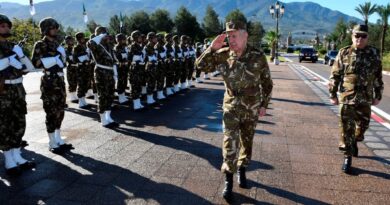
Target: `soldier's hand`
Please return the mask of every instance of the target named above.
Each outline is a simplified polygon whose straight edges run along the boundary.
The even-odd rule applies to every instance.
[[[260,107],[259,110],[259,117],[262,117],[266,115],[266,108],[262,107]]]
[[[374,99],[372,103],[372,105],[378,105],[380,102],[380,100],[376,99]]]
[[[225,44],[224,39],[225,41],[226,35],[227,34],[221,34],[217,36],[212,42],[210,46],[211,48],[211,50],[215,51],[223,47]]]
[[[338,105],[339,103],[337,96],[336,98],[330,98],[330,103],[334,105]]]

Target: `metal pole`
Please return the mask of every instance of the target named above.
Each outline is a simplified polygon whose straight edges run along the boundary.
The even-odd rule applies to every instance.
[[[279,9],[277,9],[276,12],[276,46],[275,51],[276,51],[275,55],[275,59],[278,60],[278,41],[279,41],[278,37],[278,33],[279,19]]]

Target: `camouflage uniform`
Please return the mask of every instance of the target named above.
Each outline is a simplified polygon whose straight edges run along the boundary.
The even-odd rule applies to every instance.
[[[78,78],[77,65],[73,58],[73,37],[69,36],[68,35],[65,39],[67,47],[66,48],[67,76],[68,86],[69,84],[68,91],[71,93],[75,93],[77,88],[78,83],[77,78]]]
[[[173,45],[174,55],[175,53],[174,62],[174,91],[177,92],[180,90],[179,85],[179,83],[181,79],[183,70],[185,69],[184,64],[184,60],[183,52],[179,44],[178,40],[179,40],[177,35],[176,35],[172,37],[174,43]]]
[[[126,36],[123,34],[118,34],[116,38],[117,40],[118,44],[115,45],[114,50],[116,57],[119,60],[118,73],[117,92],[119,96],[119,100],[121,104],[127,101],[127,99],[125,96],[125,92],[127,85],[129,69],[129,62],[128,55],[129,51],[125,43],[119,43],[121,41],[126,41]]]
[[[198,58],[201,54],[203,52],[201,46],[201,45],[198,41],[196,44],[195,53],[195,57]],[[196,72],[195,76],[198,83],[202,83],[203,81],[200,80],[201,70],[197,69],[196,68]]]
[[[187,77],[188,85],[189,87],[193,87],[192,83],[194,70],[195,70],[195,66],[196,52],[193,46],[190,42],[191,42],[191,40],[190,38],[188,46],[189,58],[188,72]]]
[[[157,90],[158,92],[157,97],[159,100],[159,94],[160,90],[162,92],[164,88],[165,79],[168,61],[167,58],[167,54],[163,44],[164,44],[163,40],[164,36],[161,34],[157,34],[158,43],[155,45],[155,49],[157,53],[158,59],[157,77],[156,82],[157,80]]]
[[[188,37],[184,35],[181,36],[180,48],[182,52],[183,56],[183,60],[182,58],[183,64],[180,76],[181,89],[185,89],[188,87],[187,78],[189,72],[190,62],[189,49],[188,51],[187,43]]]
[[[25,132],[27,108],[25,98],[26,93],[22,83],[24,73],[35,70],[30,60],[25,56],[21,47],[7,40],[7,38],[11,36],[12,23],[7,16],[0,14],[0,24],[7,24],[9,29],[7,30],[3,26],[1,36],[4,40],[0,41],[0,148],[4,155],[4,161],[7,175],[20,175],[22,170],[35,167],[35,163],[27,160],[21,156],[22,138]]]
[[[371,106],[373,99],[381,100],[383,91],[382,68],[379,52],[376,48],[369,46],[363,49],[357,49],[353,46],[348,46],[341,49],[332,68],[330,79],[330,86],[329,90],[331,98],[337,98],[337,91],[341,92],[339,100],[340,104],[340,128],[341,134],[340,147],[345,143],[345,154],[350,156],[357,151],[356,140],[363,140],[364,136],[364,132],[368,129],[370,120],[371,110]]]
[[[139,31],[135,31],[131,33],[132,43],[130,46],[129,53],[129,59],[131,59],[131,63],[129,77],[130,82],[131,86],[131,96],[133,100],[134,109],[139,109],[143,108],[143,107],[140,102],[141,90],[143,81],[142,79],[145,74],[145,66],[144,55],[142,51],[143,50],[139,40],[140,40],[141,33]]]
[[[147,89],[147,104],[151,104],[155,103],[154,99],[153,98],[153,93],[156,88],[157,70],[158,63],[157,54],[154,48],[156,39],[156,37],[155,33],[151,32],[147,34],[147,36],[148,42],[144,48],[143,52],[145,56],[145,60],[146,64],[145,69],[146,73]]]
[[[83,98],[87,92],[90,84],[91,75],[93,78],[93,73],[91,73],[90,68],[90,62],[91,60],[87,51],[86,41],[85,38],[84,33],[77,33],[76,35],[77,45],[74,47],[73,52],[73,57],[74,61],[78,64],[78,85],[79,85],[77,93],[78,98]]]
[[[271,78],[270,71],[264,54],[248,45],[244,54],[239,58],[228,48],[222,48],[217,51],[213,51],[209,47],[196,61],[197,69],[207,72],[213,72],[216,68],[220,70],[224,81],[226,89],[223,102],[223,126],[224,130],[223,149],[223,164],[220,170],[225,173],[235,173],[238,167],[247,167],[251,159],[253,139],[258,118],[258,111],[260,107],[266,108],[270,99],[273,85]]]
[[[169,95],[173,94],[174,90],[173,85],[174,87],[175,68],[175,63],[174,58],[175,60],[175,55],[174,50],[172,44],[172,35],[168,33],[165,35],[165,39],[166,43],[164,46],[166,53],[166,85],[165,83],[166,89],[166,94]]]

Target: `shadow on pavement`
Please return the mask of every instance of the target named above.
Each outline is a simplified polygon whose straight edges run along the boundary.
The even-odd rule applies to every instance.
[[[302,104],[300,105],[315,106],[330,106],[324,103],[313,102],[299,101],[286,99],[280,98],[272,98],[272,100],[286,102],[293,103]]]

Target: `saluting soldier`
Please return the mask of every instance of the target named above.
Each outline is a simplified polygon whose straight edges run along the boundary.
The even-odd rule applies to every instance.
[[[145,67],[144,54],[143,52],[141,32],[137,30],[131,33],[132,44],[130,46],[129,59],[131,59],[131,63],[129,77],[130,82],[131,86],[131,95],[133,102],[133,108],[134,110],[138,110],[144,108],[144,107],[141,103],[140,99],[142,86],[143,84],[143,79],[142,79],[145,74]]]
[[[346,173],[351,173],[352,156],[358,156],[358,150],[357,141],[363,141],[365,132],[369,127],[371,112],[371,105],[378,105],[381,100],[384,87],[382,79],[382,67],[379,50],[368,45],[368,29],[367,25],[357,25],[353,27],[352,36],[352,45],[340,49],[331,71],[329,87],[330,97],[330,102],[335,105],[339,104],[340,120],[339,124],[341,133],[340,134],[339,149],[344,151],[344,162],[341,170]],[[339,90],[340,96],[336,96]]]
[[[2,150],[5,158],[5,165],[6,173],[12,176],[16,176],[21,174],[22,170],[27,170],[35,167],[35,163],[27,160],[21,156],[22,138],[25,132],[27,108],[25,99],[26,93],[23,84],[23,75],[27,73],[35,70],[30,60],[25,55],[21,47],[7,39],[11,36],[12,23],[7,16],[0,14],[0,150]]]
[[[115,58],[111,41],[111,38],[108,33],[107,28],[103,27],[97,27],[95,30],[95,37],[90,40],[87,45],[91,51],[91,55],[95,62],[95,79],[98,95],[99,100],[98,105],[98,112],[100,116],[102,126],[109,128],[116,127],[120,125],[112,119],[111,114],[111,106],[113,102],[114,95],[115,89],[115,82],[118,76]]]
[[[43,107],[46,114],[46,126],[49,137],[49,148],[53,153],[60,154],[64,151],[74,148],[71,144],[66,144],[61,137],[61,127],[64,116],[64,111],[66,104],[66,93],[63,70],[66,59],[66,54],[65,50],[56,40],[59,29],[59,25],[57,21],[50,17],[48,17],[41,20],[39,24],[41,34],[44,35],[43,39],[35,43],[32,56],[32,62],[36,68],[43,68],[43,75],[41,78],[41,83],[40,88],[42,93],[41,98],[43,102]]]
[[[127,86],[127,82],[129,70],[129,62],[128,55],[129,51],[127,47],[127,43],[126,36],[121,33],[116,35],[116,39],[117,43],[114,48],[114,51],[119,63],[118,70],[118,75],[117,90],[119,103],[122,104],[128,102],[128,99],[126,95],[125,96],[125,91]]]
[[[78,76],[77,67],[77,63],[74,62],[73,56],[74,38],[71,36],[66,36],[65,38],[65,42],[66,48],[65,46],[66,55],[66,59],[67,75],[66,75],[68,83],[68,90],[70,97],[71,102],[76,103],[77,103],[78,99],[76,93],[77,88],[78,84],[77,80]]]
[[[158,100],[162,100],[166,98],[163,93],[164,86],[167,67],[168,60],[167,62],[167,56],[166,51],[164,47],[164,35],[160,33],[159,33],[156,35],[157,39],[157,43],[155,46],[156,53],[158,58],[158,63],[156,79],[157,83],[156,88],[157,86],[157,98]]]
[[[172,34],[168,33],[166,33],[164,37],[165,39],[165,43],[164,48],[166,52],[166,67],[167,65],[166,72],[166,81],[165,85],[166,89],[166,95],[169,96],[175,93],[174,88],[175,67],[175,65],[174,58],[175,60],[175,55],[172,43]]]
[[[90,59],[89,55],[87,51],[86,40],[84,33],[80,32],[78,32],[75,36],[77,43],[73,50],[73,58],[74,60],[77,64],[77,69],[78,74],[77,78],[78,84],[77,96],[79,100],[79,107],[82,108],[88,108],[89,106],[87,102],[86,103],[85,94],[87,93],[89,84],[90,84],[90,79],[93,74],[90,70],[89,65],[90,67]]]
[[[197,68],[207,72],[211,72],[218,68],[222,75],[226,89],[223,102],[223,126],[224,130],[223,149],[223,162],[221,170],[225,175],[225,188],[223,191],[223,197],[228,201],[232,199],[233,178],[233,174],[238,171],[238,182],[240,187],[247,187],[245,171],[251,159],[253,140],[254,135],[259,116],[264,116],[270,99],[273,86],[269,68],[264,53],[254,48],[247,44],[248,35],[245,22],[237,21],[231,21],[226,23],[226,33],[218,35],[207,49],[196,61]],[[225,38],[227,38],[229,43],[229,47],[223,47]]]

